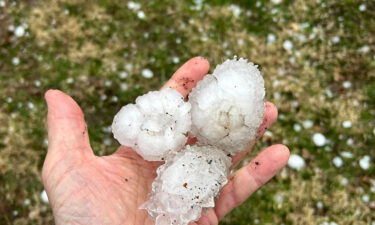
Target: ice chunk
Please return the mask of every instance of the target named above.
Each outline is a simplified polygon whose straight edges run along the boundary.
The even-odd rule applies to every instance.
[[[115,137],[121,144],[132,148],[145,159],[151,161],[160,161],[164,159],[168,153],[174,152],[180,150],[185,144],[187,140],[187,134],[191,128],[190,103],[184,101],[184,98],[175,90],[169,88],[158,91],[153,91],[141,96],[136,99],[136,104],[130,104],[123,107],[117,114],[114,119],[112,126],[112,131]]]
[[[214,207],[214,198],[218,195],[219,191],[227,182],[228,169],[231,163],[231,158],[226,155],[222,150],[212,146],[201,146],[195,145],[191,146],[187,145],[184,149],[173,156],[168,157],[165,164],[159,167],[157,171],[157,177],[153,183],[150,199],[140,207],[147,210],[151,216],[155,219],[156,225],[186,225],[192,221],[198,220],[201,214],[203,208]]]
[[[264,100],[263,100],[265,93],[263,77],[257,66],[243,58],[235,59],[227,60],[222,64],[217,66],[212,75],[207,75],[192,91],[189,96],[189,101],[192,107],[192,134],[197,137],[199,142],[216,146],[232,154],[239,152],[245,148],[251,140],[255,139],[258,128],[262,121],[265,108]]]

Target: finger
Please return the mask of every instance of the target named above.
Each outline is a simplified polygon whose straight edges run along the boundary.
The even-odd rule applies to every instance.
[[[255,143],[257,139],[261,138],[266,130],[277,120],[278,112],[276,107],[273,103],[269,102],[265,102],[265,111],[263,121],[259,128],[258,127],[258,132],[256,140],[251,141],[249,145],[245,149],[245,150],[233,156],[232,161],[232,168],[233,168],[238,165],[238,164],[245,156]]]
[[[208,60],[202,57],[194,57],[181,66],[174,74],[169,80],[162,88],[172,88],[179,92],[182,96],[186,97],[190,92],[203,77],[208,73],[209,69],[209,64]]]
[[[220,195],[215,204],[215,211],[219,220],[234,208],[241,204],[254,192],[268,181],[281,169],[286,165],[290,154],[288,148],[283,145],[273,145],[264,150],[250,163],[239,170],[230,176],[228,184],[226,184],[222,190]]]
[[[82,111],[75,101],[69,96],[58,90],[50,90],[46,92],[45,97],[48,107],[48,114],[47,118],[48,122],[48,134],[49,152],[53,153],[64,154],[64,156],[69,156],[66,154],[75,155],[81,155],[87,153],[93,154],[89,142],[87,128]]]

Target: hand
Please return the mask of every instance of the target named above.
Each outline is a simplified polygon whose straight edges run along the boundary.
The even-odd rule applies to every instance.
[[[162,163],[145,161],[130,148],[122,146],[112,155],[100,157],[94,155],[90,145],[87,129],[82,111],[72,98],[58,90],[49,90],[45,95],[48,106],[48,132],[49,146],[42,173],[43,182],[48,195],[55,219],[56,224],[86,224],[115,225],[120,224],[135,225],[154,224],[145,211],[137,208],[147,200],[151,185],[156,175],[156,169]],[[277,171],[284,167],[287,162],[289,155],[288,149],[282,145],[274,145],[264,150],[250,163],[230,176],[229,183],[223,188],[214,208],[207,211],[195,225],[208,225],[217,224],[222,217],[244,201],[256,190],[274,176]],[[164,86],[174,88],[182,94],[186,96],[196,84],[209,71],[209,65],[206,59],[199,56],[190,60],[182,66]],[[259,137],[263,134],[264,130],[272,124],[277,118],[277,110],[272,103],[267,103],[264,121],[259,130]],[[248,149],[233,157],[233,166],[239,163],[253,144],[252,142]]]

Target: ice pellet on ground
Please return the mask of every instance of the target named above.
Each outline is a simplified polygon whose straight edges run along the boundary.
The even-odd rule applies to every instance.
[[[21,25],[19,26],[17,26],[14,32],[15,36],[20,37],[24,36],[25,34],[25,28]]]
[[[50,202],[49,201],[47,194],[45,190],[43,190],[40,195],[40,197],[42,201],[42,202],[46,203]]]
[[[123,107],[117,114],[114,119],[112,126],[112,131],[115,137],[121,144],[132,148],[145,159],[151,161],[161,161],[169,153],[180,150],[185,144],[187,140],[187,134],[191,128],[190,103],[184,101],[184,98],[175,90],[168,88],[160,91],[153,91],[141,96],[136,99],[136,104],[129,104]]]
[[[263,115],[265,110],[264,97],[265,93],[263,77],[257,66],[243,58],[239,59],[235,58],[231,60],[227,60],[222,64],[217,66],[211,75],[207,75],[192,91],[189,96],[189,101],[192,107],[192,134],[197,138],[199,142],[216,146],[231,154],[237,153],[243,150],[251,140],[255,139],[259,127],[263,120]]]
[[[309,120],[305,120],[304,122],[303,120],[303,126],[305,129],[309,129],[309,128],[313,127],[314,124],[313,121]]]
[[[18,57],[14,57],[13,59],[12,57],[12,64],[15,65],[19,65],[20,63],[20,59]]]
[[[293,47],[293,43],[289,40],[287,40],[283,42],[283,47],[285,50],[290,51]]]
[[[367,170],[370,168],[370,164],[371,160],[370,156],[366,155],[364,156],[360,159],[359,164],[362,169]]]
[[[320,133],[315,133],[312,138],[315,145],[319,147],[320,147],[325,145],[327,140],[326,141],[326,137],[322,134]]]
[[[344,128],[348,128],[352,127],[352,122],[350,121],[343,121],[342,125]]]
[[[146,68],[147,69],[143,69],[141,73],[144,78],[148,78],[149,79],[153,77],[153,73],[150,69]]]
[[[344,163],[341,157],[335,156],[337,157],[334,157],[332,161],[335,166],[339,168],[340,167],[342,167]]]
[[[155,220],[155,225],[187,225],[188,223],[199,219],[203,209],[214,207],[214,198],[218,195],[219,191],[227,182],[228,169],[231,163],[231,158],[226,155],[223,151],[215,147],[211,146],[188,145],[184,149],[173,156],[167,158],[166,163],[157,169],[157,177],[153,183],[150,199],[140,207],[146,210]]]
[[[340,153],[342,157],[347,158],[353,158],[353,153],[345,151]]]
[[[302,130],[302,126],[298,124],[294,124],[293,127],[294,131],[299,132]]]
[[[291,154],[289,159],[288,162],[288,166],[294,169],[298,170],[302,169],[305,165],[305,160],[300,156],[296,154]]]

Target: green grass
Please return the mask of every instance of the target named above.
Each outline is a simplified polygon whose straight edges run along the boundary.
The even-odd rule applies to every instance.
[[[97,155],[111,154],[117,145],[108,129],[114,115],[122,105],[132,101],[140,94],[159,88],[184,61],[196,55],[207,57],[213,66],[234,55],[248,58],[260,65],[265,76],[267,91],[267,100],[274,102],[279,108],[280,119],[250,154],[252,156],[270,144],[281,143],[288,145],[292,152],[305,158],[306,165],[300,172],[287,167],[267,185],[224,219],[222,225],[273,224],[321,224],[325,222],[335,222],[339,224],[374,224],[375,194],[375,151],[375,119],[375,22],[374,18],[375,4],[370,1],[339,0],[333,1],[282,1],[279,5],[268,1],[228,1],[224,0],[206,1],[198,8],[195,1],[139,1],[142,7],[138,10],[129,9],[125,1],[115,0],[111,1],[103,0],[86,2],[82,0],[36,1],[5,1],[5,7],[0,7],[0,128],[0,224],[51,224],[53,220],[49,206],[41,201],[40,194],[43,190],[40,174],[47,148],[45,124],[46,106],[43,99],[44,92],[51,88],[57,88],[71,95],[84,110],[93,149]],[[310,138],[317,132],[324,134],[330,143],[323,147],[316,147]],[[292,127],[307,120],[313,121],[313,127],[296,132]],[[359,160],[366,155],[371,157],[370,169],[364,170],[359,165]],[[26,26],[26,34],[18,38],[10,27]],[[145,79],[139,74],[143,68],[150,68],[155,76],[151,79]],[[338,168],[331,162],[336,155],[343,159],[344,165]],[[293,43],[293,48],[287,52],[282,45],[287,39]],[[352,121],[352,128],[343,128],[342,121]],[[353,158],[344,158],[341,152],[352,152]],[[145,19],[137,18],[140,9],[145,13]],[[118,75],[124,71],[128,73],[128,78],[122,78]],[[277,37],[273,43],[269,42],[270,33]],[[352,85],[348,88],[342,86],[347,80]],[[369,202],[363,201],[364,196],[369,196]]]

